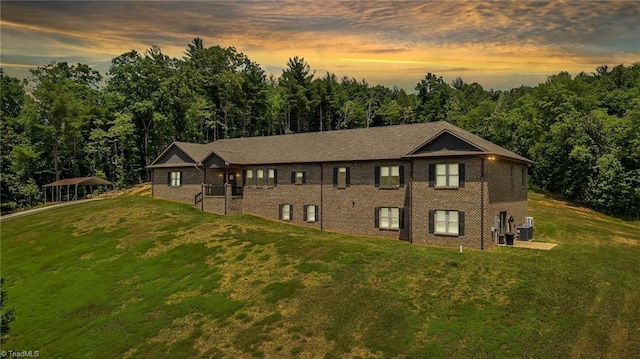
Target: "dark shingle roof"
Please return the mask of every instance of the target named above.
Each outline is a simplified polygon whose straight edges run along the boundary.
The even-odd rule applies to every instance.
[[[480,153],[493,154],[521,161],[532,162],[527,159],[446,122],[442,121],[426,123],[344,130],[261,137],[254,137],[218,140],[210,144],[212,150],[226,161],[233,164],[292,163],[390,159],[399,159],[405,157],[446,130],[482,150]],[[421,154],[422,157],[430,154]]]
[[[193,159],[195,163],[199,163],[202,160],[206,158],[210,154],[212,149],[210,144],[202,144],[183,142],[177,142],[177,141],[173,143],[179,148],[186,154]]]
[[[451,153],[437,152],[412,155],[412,153],[444,132],[448,132],[475,146],[482,151],[467,154],[491,154],[529,163],[532,161],[444,121],[403,125],[379,127],[271,136],[228,139],[220,140],[204,145],[181,142],[173,143],[198,163],[201,163],[214,153],[229,163],[238,165],[259,164],[325,162],[390,159],[398,159],[408,157],[427,157],[449,155],[461,155],[461,152]]]

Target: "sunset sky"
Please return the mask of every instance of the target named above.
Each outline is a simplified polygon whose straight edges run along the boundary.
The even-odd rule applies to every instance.
[[[205,46],[233,46],[261,65],[269,73],[280,75],[289,57],[303,56],[319,77],[327,71],[360,79],[364,78],[371,84],[402,87],[412,92],[416,84],[429,72],[443,76],[448,83],[459,76],[467,82],[479,82],[484,88],[505,89],[544,82],[548,76],[563,70],[571,73],[592,72],[600,65],[630,64],[640,61],[640,1],[387,1],[199,1],[86,1],[14,2],[2,0],[1,5],[1,65],[7,75],[26,77],[29,69],[54,60],[86,63],[105,74],[112,58],[132,49],[142,52],[155,44],[171,57],[181,57],[188,43],[196,36],[203,38]]]

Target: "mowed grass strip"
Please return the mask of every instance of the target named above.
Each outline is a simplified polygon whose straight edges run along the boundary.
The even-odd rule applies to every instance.
[[[127,196],[58,209],[2,223],[2,276],[6,278],[8,306],[16,308],[16,318],[4,350],[40,350],[42,357],[113,357],[338,358],[347,357],[410,358],[437,357],[510,358],[514,357],[635,358],[640,349],[640,222],[625,222],[554,200],[542,194],[530,193],[530,212],[535,218],[537,240],[560,243],[553,251],[542,251],[503,247],[487,252],[418,246],[391,240],[326,233],[244,215],[226,217],[203,213],[191,206],[138,196]]]

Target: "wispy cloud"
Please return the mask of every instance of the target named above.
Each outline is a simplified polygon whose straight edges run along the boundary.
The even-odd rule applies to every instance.
[[[387,85],[400,84],[410,89],[428,72],[442,73],[450,77],[482,78],[486,87],[503,86],[510,73],[515,81],[509,86],[519,86],[521,79],[544,76],[563,70],[574,72],[589,71],[602,64],[629,63],[640,60],[640,1],[506,1],[480,2],[458,1],[270,1],[158,2],[153,1],[111,2],[104,1],[44,2],[20,2],[2,1],[2,66],[9,68],[22,65],[14,60],[19,56],[90,59],[95,63],[103,63],[131,49],[143,50],[155,44],[172,56],[181,56],[190,40],[198,35],[205,40],[205,45],[234,46],[268,70],[282,68],[290,56],[303,56],[314,68],[335,72],[339,75],[366,77],[369,82],[380,81]]]

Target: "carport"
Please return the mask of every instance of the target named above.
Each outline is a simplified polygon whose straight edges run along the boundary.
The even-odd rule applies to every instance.
[[[84,189],[85,195],[88,186],[89,193],[93,193],[93,186],[99,187],[104,185],[105,189],[111,186],[113,190],[115,187],[113,183],[107,180],[96,177],[80,177],[78,178],[72,178],[64,179],[47,184],[44,185],[44,196],[45,204],[47,201],[47,196],[48,188],[50,188],[50,196],[51,202],[59,201],[62,202],[64,189],[66,186],[66,201],[73,201],[78,199],[78,186],[80,186]]]

